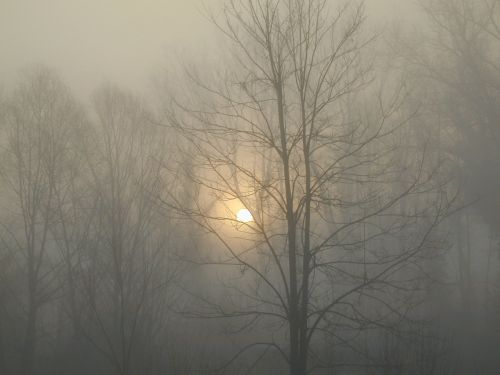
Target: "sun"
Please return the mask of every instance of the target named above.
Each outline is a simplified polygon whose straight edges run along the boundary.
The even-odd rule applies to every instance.
[[[236,217],[239,222],[246,223],[251,222],[253,221],[253,217],[249,210],[245,208],[241,208],[237,213]]]

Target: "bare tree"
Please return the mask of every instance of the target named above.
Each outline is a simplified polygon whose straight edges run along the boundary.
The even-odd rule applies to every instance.
[[[37,327],[41,307],[51,299],[57,288],[54,271],[57,266],[49,256],[51,244],[50,229],[54,222],[54,190],[59,181],[65,167],[65,153],[71,129],[81,123],[81,111],[67,88],[53,72],[43,67],[37,67],[26,71],[17,89],[8,100],[5,112],[4,140],[0,170],[3,184],[6,189],[5,194],[10,200],[7,206],[11,213],[10,220],[2,225],[2,244],[6,246],[18,266],[25,284],[20,299],[25,316],[24,337],[20,352],[20,374],[33,374],[38,335]]]
[[[94,97],[96,121],[91,138],[95,147],[87,147],[85,157],[92,177],[88,186],[93,201],[90,212],[93,217],[90,232],[93,239],[87,238],[85,247],[78,250],[80,259],[76,265],[79,276],[78,285],[86,307],[82,317],[85,321],[81,331],[109,362],[117,373],[125,375],[133,372],[136,353],[147,352],[140,347],[149,343],[149,349],[154,351],[154,340],[165,321],[167,288],[174,273],[168,263],[169,231],[168,223],[157,209],[156,197],[164,186],[161,171],[165,152],[163,135],[158,129],[147,124],[145,108],[139,99],[117,88],[106,86],[97,91]]]
[[[209,242],[198,258],[190,261],[215,267],[223,277],[224,294],[213,300],[196,294],[203,304],[198,310],[186,312],[189,316],[232,318],[243,325],[238,330],[252,329],[254,340],[244,345],[229,363],[255,349],[260,349],[248,368],[249,372],[272,351],[280,354],[288,365],[290,374],[299,375],[326,368],[346,366],[387,366],[357,347],[356,338],[362,331],[375,328],[394,329],[393,323],[407,317],[415,302],[412,297],[396,298],[402,291],[413,296],[419,289],[418,259],[444,246],[435,231],[453,201],[444,182],[434,178],[443,160],[427,159],[425,147],[415,147],[413,157],[396,163],[401,144],[397,138],[412,116],[403,110],[404,92],[400,86],[388,97],[378,93],[371,84],[375,78],[362,58],[367,39],[362,33],[363,5],[341,7],[335,14],[323,0],[294,1],[250,0],[242,2],[228,1],[220,17],[212,19],[229,41],[233,54],[227,67],[210,83],[194,70],[187,71],[191,85],[188,99],[174,98],[174,107],[168,112],[170,123],[183,135],[195,167],[185,170],[179,165],[180,185],[164,197],[166,205],[197,223],[217,240],[218,245]],[[186,181],[194,182],[197,188],[187,206],[181,199]],[[320,336],[326,337],[334,349],[321,356]]]
[[[500,167],[498,115],[500,86],[498,57],[500,50],[498,28],[500,13],[500,3],[495,0],[421,0],[421,5],[430,27],[420,35],[417,43],[406,41],[398,46],[404,57],[404,69],[411,82],[414,98],[422,103],[425,111],[423,118],[427,128],[435,133],[436,148],[453,160],[447,173],[453,176],[461,191],[460,201],[469,207],[457,214],[449,224],[455,236],[455,249],[453,262],[457,264],[456,270],[451,266],[447,282],[455,282],[458,300],[450,299],[456,308],[447,313],[455,317],[454,337],[455,373],[468,373],[472,371],[486,373],[497,367],[495,356],[488,350],[498,338],[489,330],[498,322],[490,310],[494,297],[491,273],[499,268],[490,252],[496,250],[492,243],[498,240],[498,209],[500,180],[493,171]],[[486,237],[483,229],[486,223],[489,233]],[[481,352],[482,360],[476,360]],[[445,320],[453,321],[448,315]]]
[[[497,168],[499,134],[498,124],[499,72],[498,56],[500,36],[498,32],[498,20],[500,16],[500,3],[495,0],[476,0],[472,1],[452,0],[421,0],[420,2],[430,24],[430,30],[422,35],[418,48],[411,44],[404,53],[407,62],[411,64],[407,69],[418,82],[418,95],[426,95],[421,100],[434,115],[433,121],[441,124],[437,128],[445,136],[441,138],[442,151],[451,153],[457,161],[454,173],[463,189],[465,201],[472,202],[478,200],[476,206],[494,231],[498,231],[498,208],[490,202],[497,202],[495,196],[498,190],[498,183],[488,171]]]

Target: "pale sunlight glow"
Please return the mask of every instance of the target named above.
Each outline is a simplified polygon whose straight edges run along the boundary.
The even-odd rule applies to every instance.
[[[245,223],[251,222],[253,221],[253,217],[249,210],[245,208],[243,208],[238,211],[236,216],[238,221]]]

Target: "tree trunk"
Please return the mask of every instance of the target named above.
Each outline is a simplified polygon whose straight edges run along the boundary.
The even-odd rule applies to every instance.
[[[25,336],[22,350],[20,372],[21,375],[31,375],[33,372],[35,354],[36,344],[36,331],[37,309],[34,299],[30,297],[30,304],[28,314],[28,318]]]

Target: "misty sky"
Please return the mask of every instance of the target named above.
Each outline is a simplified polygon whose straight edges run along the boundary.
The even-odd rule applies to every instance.
[[[184,54],[195,55],[197,49],[208,48],[214,31],[202,15],[202,0],[0,0],[0,84],[8,85],[16,76],[19,69],[33,63],[43,63],[58,70],[75,91],[86,95],[102,81],[113,81],[125,86],[139,88],[149,81],[152,73],[173,58]],[[415,0],[366,0],[368,12],[383,21],[392,19],[408,12],[408,8]],[[205,0],[206,4],[215,5],[222,0]]]

